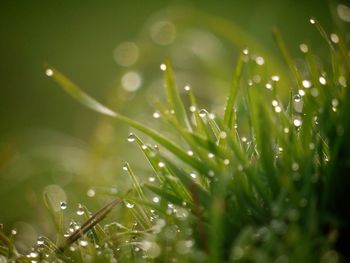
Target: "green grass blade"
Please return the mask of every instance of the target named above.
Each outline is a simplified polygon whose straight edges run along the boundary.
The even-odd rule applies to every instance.
[[[242,73],[243,65],[243,54],[240,54],[239,58],[238,59],[231,86],[230,92],[228,97],[224,115],[224,122],[227,127],[232,130],[235,122],[234,113],[234,105],[238,90],[240,78]]]
[[[184,105],[181,99],[178,91],[176,86],[174,74],[169,61],[166,61],[165,78],[165,88],[167,92],[167,96],[169,105],[170,105],[171,109],[175,111],[175,115],[177,120],[183,127],[187,127],[190,131],[191,129],[190,122],[189,122]]]

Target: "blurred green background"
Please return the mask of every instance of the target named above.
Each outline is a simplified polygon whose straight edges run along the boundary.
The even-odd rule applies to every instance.
[[[272,54],[278,54],[271,33],[272,27],[278,26],[294,56],[298,56],[299,43],[309,40],[317,51],[322,51],[323,47],[318,45],[319,37],[308,21],[310,16],[316,16],[326,28],[331,30],[332,26],[327,1],[294,1],[290,0],[258,1],[148,1],[141,0],[116,1],[1,1],[0,6],[0,78],[1,82],[0,109],[0,220],[7,228],[15,227],[31,232],[33,237],[39,233],[49,233],[52,228],[42,200],[42,191],[49,191],[55,201],[67,200],[71,213],[77,206],[77,202],[89,202],[89,206],[93,211],[113,195],[127,188],[126,178],[120,169],[125,161],[129,161],[141,177],[150,173],[144,160],[138,150],[126,142],[128,128],[117,124],[81,106],[65,94],[44,74],[43,65],[47,63],[60,70],[91,95],[116,110],[157,128],[159,124],[152,117],[154,99],[162,96],[162,82],[159,67],[165,57],[172,59],[180,87],[187,83],[191,84],[202,105],[216,111],[222,110],[237,52],[245,45],[259,45]],[[208,25],[211,16],[221,19],[239,28],[245,34],[233,29],[236,45],[217,33],[223,29],[220,24]],[[96,195],[92,198],[85,195],[89,189],[96,190]]]

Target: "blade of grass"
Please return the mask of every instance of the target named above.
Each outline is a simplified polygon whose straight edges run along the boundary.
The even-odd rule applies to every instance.
[[[242,73],[243,65],[243,56],[242,52],[239,56],[232,81],[231,83],[231,87],[229,95],[227,101],[224,116],[224,122],[227,127],[229,127],[230,130],[234,129],[235,118],[234,111],[234,105],[237,94],[238,91],[240,78]]]
[[[51,70],[49,76],[53,78],[66,92],[78,101],[87,107],[93,110],[106,115],[114,118],[146,134],[153,139],[163,146],[180,159],[191,166],[198,171],[203,172],[203,167],[200,161],[191,156],[187,155],[187,153],[179,147],[155,131],[147,127],[142,124],[127,117],[117,113],[104,106],[89,96],[85,93],[77,86],[57,70],[51,67],[47,67],[46,71]]]

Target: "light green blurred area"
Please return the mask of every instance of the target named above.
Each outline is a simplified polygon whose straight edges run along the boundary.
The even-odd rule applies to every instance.
[[[63,72],[87,92],[116,110],[150,125],[157,129],[161,124],[152,118],[153,106],[156,100],[163,97],[160,65],[165,57],[170,57],[173,62],[180,89],[189,82],[200,101],[201,105],[218,112],[222,109],[237,54],[247,38],[233,28],[238,28],[252,39],[251,44],[260,46],[279,60],[279,56],[271,35],[271,28],[278,26],[294,56],[298,56],[298,44],[307,40],[318,53],[325,47],[319,45],[319,36],[308,22],[310,16],[316,16],[328,31],[332,29],[327,1],[154,1],[132,0],[127,1],[3,1],[0,5],[0,86],[0,222],[9,227],[24,222],[31,224],[37,233],[50,232],[51,226],[42,199],[42,193],[48,185],[59,186],[65,196],[59,198],[68,200],[68,211],[74,212],[78,202],[87,203],[92,210],[96,209],[115,193],[115,189],[121,192],[128,188],[129,182],[121,167],[125,161],[129,161],[139,176],[147,177],[151,172],[137,147],[126,142],[128,128],[105,117],[101,117],[78,104],[61,91],[44,73],[43,66],[46,62]],[[137,58],[123,57],[118,60],[136,61],[126,68],[118,63],[116,47],[125,42],[133,42],[137,47]],[[137,73],[142,82],[137,92],[130,92],[121,86],[121,78],[131,71]],[[234,24],[232,29],[226,30],[221,23],[208,26],[208,16]],[[220,31],[234,35],[236,44],[220,35]],[[96,189],[96,196],[91,199],[85,194],[92,186]],[[131,83],[136,80],[131,73]],[[267,64],[270,57],[265,59]]]

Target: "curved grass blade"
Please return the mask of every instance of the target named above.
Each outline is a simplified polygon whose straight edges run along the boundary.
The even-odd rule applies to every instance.
[[[191,156],[187,155],[187,153],[179,147],[155,131],[147,127],[142,124],[127,117],[117,113],[99,103],[84,92],[76,85],[67,78],[61,73],[57,70],[51,67],[46,67],[46,71],[48,76],[52,77],[66,92],[74,98],[87,107],[93,110],[106,115],[114,118],[146,134],[153,139],[163,146],[173,154],[183,161],[191,166],[198,171],[203,171],[203,166],[198,160]]]

